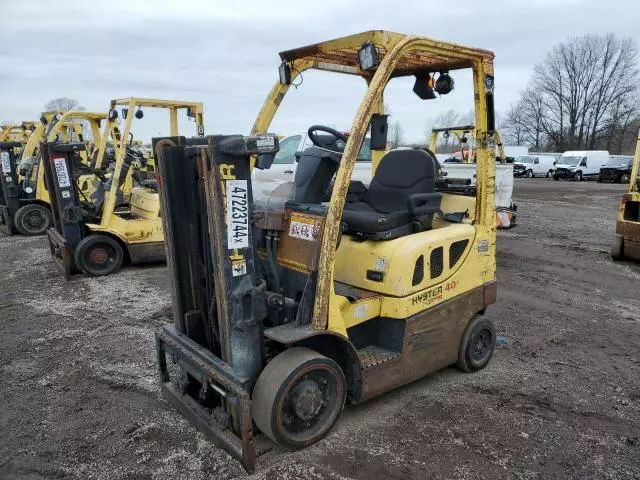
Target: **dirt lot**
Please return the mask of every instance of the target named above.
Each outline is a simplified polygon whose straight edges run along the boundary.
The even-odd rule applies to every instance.
[[[510,344],[500,346],[489,368],[473,376],[449,369],[363,405],[347,408],[331,433],[319,443],[301,452],[272,451],[260,457],[254,479],[396,479],[419,478],[476,479],[542,479],[557,478],[640,479],[640,265],[613,264],[608,254],[621,186],[537,180],[516,180],[519,227],[499,234],[498,253],[499,301],[488,313]],[[44,238],[1,237],[0,248],[0,479],[224,479],[247,478],[239,464],[207,441],[161,398],[156,378],[153,329],[170,318],[170,302],[165,268],[129,269],[106,279],[79,278],[66,284],[52,265]]]

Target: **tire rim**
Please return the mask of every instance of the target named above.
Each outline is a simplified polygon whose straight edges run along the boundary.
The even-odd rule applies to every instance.
[[[115,260],[116,253],[114,248],[106,244],[97,244],[89,249],[86,255],[86,262],[94,269],[100,271],[108,271]]]
[[[288,383],[278,403],[276,425],[279,434],[287,439],[291,443],[305,443],[314,438],[323,435],[333,423],[340,411],[344,394],[343,387],[336,374],[328,365],[315,365],[302,371]]]
[[[484,362],[491,353],[493,346],[493,336],[491,330],[484,328],[475,334],[472,344],[471,358],[473,362],[479,364]]]
[[[23,222],[23,226],[25,230],[31,233],[36,233],[41,232],[46,224],[47,220],[43,212],[37,209],[34,209],[25,214]]]

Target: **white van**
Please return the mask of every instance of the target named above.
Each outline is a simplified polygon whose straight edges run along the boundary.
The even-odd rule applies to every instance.
[[[556,170],[553,176],[554,180],[565,179],[573,179],[579,181],[586,179],[596,179],[600,173],[600,168],[607,164],[610,160],[610,156],[608,151],[567,151],[562,154],[557,161]]]
[[[533,178],[536,176],[545,176],[549,178],[554,174],[556,167],[556,157],[551,156],[531,154],[529,155],[522,155],[515,158],[514,163],[514,176],[525,176],[529,178]]]

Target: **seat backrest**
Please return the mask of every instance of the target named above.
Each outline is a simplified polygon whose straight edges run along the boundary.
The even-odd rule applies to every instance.
[[[367,197],[367,203],[378,212],[385,213],[407,210],[407,200],[410,195],[420,193],[433,193],[435,189],[436,175],[435,163],[432,154],[424,150],[414,150],[393,150],[385,154],[381,160],[374,176],[371,181]]]

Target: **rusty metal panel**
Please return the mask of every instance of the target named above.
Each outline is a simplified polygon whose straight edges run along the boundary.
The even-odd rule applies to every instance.
[[[616,233],[617,233],[625,237],[629,237],[634,238],[640,240],[640,223],[636,222],[624,221],[616,221]]]
[[[277,252],[277,261],[282,265],[295,270],[308,273],[316,269],[318,254],[320,247],[322,236],[322,231],[324,220],[323,216],[298,212],[287,209],[284,213],[284,231],[279,238],[279,246]]]
[[[628,258],[636,261],[640,261],[640,237],[631,238],[625,237],[623,245],[623,254],[625,258]]]
[[[405,336],[400,357],[383,362],[363,371],[363,388],[361,402],[411,382],[457,362],[460,342],[468,322],[480,311],[484,308],[485,287],[479,287],[405,320],[397,320],[406,322]]]

